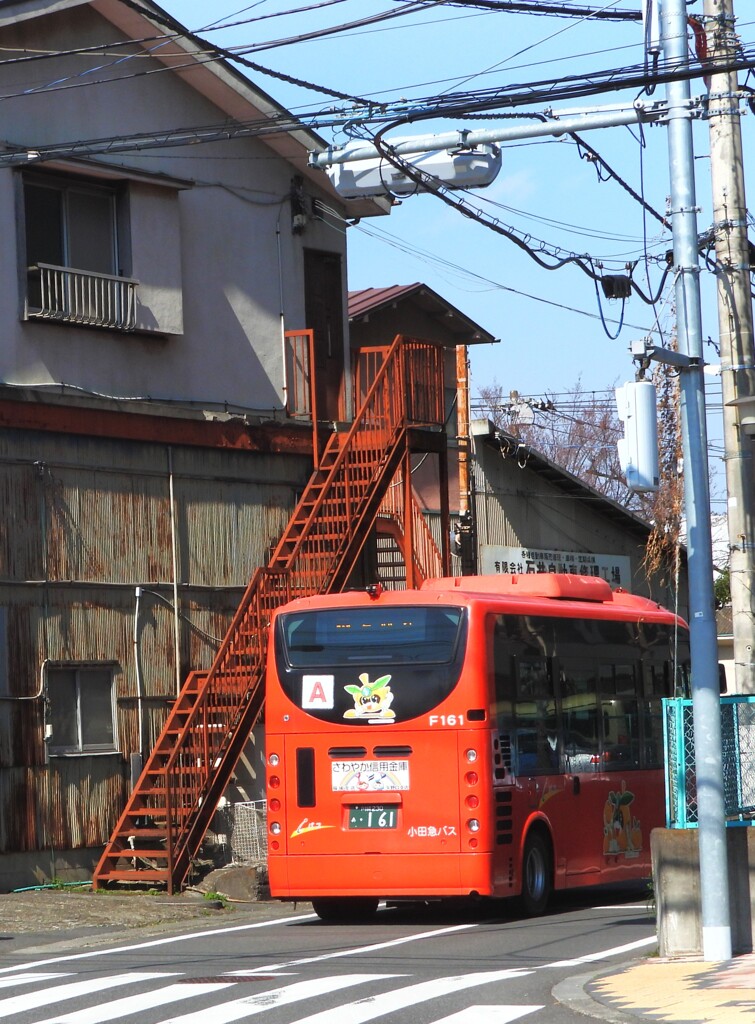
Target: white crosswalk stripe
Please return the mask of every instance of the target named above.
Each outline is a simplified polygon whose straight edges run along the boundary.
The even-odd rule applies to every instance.
[[[0,1000],[0,1020],[10,1020],[13,1014],[55,1004],[106,990],[119,985],[134,984],[176,976],[171,974],[148,972],[136,972],[125,975],[110,976],[69,983]],[[41,979],[46,979],[50,975],[41,975]]]
[[[140,1014],[150,1011],[159,1006],[226,989],[232,987],[233,983],[193,983],[189,982],[167,986],[159,990],[141,993],[63,1015],[58,1014],[36,1024],[99,1024],[133,1014]]]
[[[543,1008],[542,1005],[519,1006],[507,1005],[474,1005],[435,1021],[434,1024],[509,1024]]]
[[[349,974],[299,982],[213,1007],[211,1011],[204,1009],[178,1017],[174,1017],[161,1021],[160,1024],[228,1024],[266,1011],[300,1001],[313,998],[342,989],[375,980],[389,980],[401,975]],[[334,1010],[331,1008],[328,1012],[332,1023]],[[338,1013],[340,1022],[343,1008],[339,1006]]]
[[[26,973],[0,978],[0,989],[12,987],[21,984],[27,984],[49,980],[60,979],[71,976],[70,972],[62,973],[61,972],[48,974],[38,973]]]
[[[528,975],[529,971],[521,970],[504,970],[500,971],[476,973],[427,981],[397,989],[338,1008],[338,1024],[362,1024],[379,1016],[417,1005],[419,1003],[485,984]],[[333,1010],[327,1010],[298,1020],[294,1024],[332,1024]]]
[[[136,1019],[164,1024],[230,1024],[303,1002],[311,1012],[316,999],[331,1005],[294,1020],[290,1024],[364,1024],[382,1016],[403,1011],[483,986],[531,975],[528,969],[507,969],[495,971],[477,972],[411,983],[411,976],[399,973],[355,973],[289,981],[277,987],[249,994],[247,985],[236,976],[196,980],[177,972],[156,972],[138,971],[83,979],[69,973],[20,973],[0,980],[0,989],[53,982],[49,987],[0,998],[0,1020],[10,1020],[24,1013],[33,1024],[104,1024],[113,1020]],[[545,1008],[538,1005],[483,1005],[473,1005],[433,1020],[435,1024],[509,1024]],[[351,1002],[337,993],[361,987],[360,997]],[[158,1018],[170,1004],[184,1003],[172,1016]],[[124,989],[139,985],[140,991],[124,994]],[[44,1018],[34,1016],[34,1010],[43,1010]],[[79,1008],[69,1006],[76,999]],[[244,997],[233,998],[246,990]],[[56,1007],[51,1017],[49,1007]]]

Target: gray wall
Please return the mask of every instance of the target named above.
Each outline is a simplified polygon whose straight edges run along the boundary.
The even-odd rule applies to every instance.
[[[20,320],[24,253],[19,170],[0,169],[0,381],[23,385],[67,383],[97,394],[194,402],[206,408],[228,405],[269,412],[284,405],[282,330],[305,328],[302,246],[345,254],[345,229],[310,217],[303,234],[292,233],[289,197],[292,177],[307,163],[304,147],[294,147],[300,167],[280,157],[261,141],[251,139],[96,158],[129,182],[124,274],[139,280],[139,332],[133,335]],[[133,62],[141,76],[94,86],[37,92],[5,100],[0,106],[0,137],[15,145],[37,147],[53,141],[76,140],[223,122],[229,115],[151,58],[141,56]],[[84,47],[122,39],[110,24],[85,5],[31,22],[0,26],[0,46],[27,50]],[[0,92],[6,95],[54,81],[81,82],[82,58],[76,55],[30,65],[0,67]],[[308,182],[305,192],[334,206],[334,198]],[[97,79],[124,74],[123,62],[97,72]],[[152,180],[134,180],[132,172],[141,172]]]

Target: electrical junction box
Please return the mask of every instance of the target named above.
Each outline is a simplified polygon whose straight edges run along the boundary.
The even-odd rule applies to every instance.
[[[491,184],[499,173],[501,165],[501,150],[495,145],[482,145],[470,150],[456,151],[443,150],[409,155],[405,160],[415,168],[440,180],[443,185],[451,189],[483,188]],[[358,198],[391,194],[404,197],[429,190],[414,181],[391,163],[381,157],[373,159],[334,164],[327,168],[327,173],[335,189],[343,198]]]
[[[619,460],[628,487],[635,492],[656,492],[659,487],[659,469],[655,386],[649,381],[633,381],[615,390],[618,415],[624,426],[625,437],[619,439],[617,444]]]

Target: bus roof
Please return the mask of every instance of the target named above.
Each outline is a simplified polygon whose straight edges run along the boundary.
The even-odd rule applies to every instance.
[[[542,613],[549,614],[545,609],[549,605],[555,609],[561,602],[575,606],[598,608],[625,614],[671,614],[655,601],[619,589],[612,590],[609,583],[601,578],[566,574],[524,574],[518,575],[496,574],[488,576],[467,576],[438,578],[425,581],[418,590],[383,590],[379,584],[360,590],[350,590],[335,594],[317,595],[296,599],[279,610],[314,608],[334,608],[368,604],[376,600],[388,605],[421,604],[423,598],[432,603],[466,603],[475,597],[491,601],[498,597],[515,604],[539,605]]]
[[[498,574],[486,576],[468,576],[431,579],[422,583],[421,590],[450,590],[497,595],[562,599],[601,602],[611,601],[614,593],[606,580],[596,577],[571,574],[532,573],[528,574]]]

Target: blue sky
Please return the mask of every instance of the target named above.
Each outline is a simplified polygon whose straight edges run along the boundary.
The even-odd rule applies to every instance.
[[[291,42],[246,53],[249,59],[274,70],[364,98],[409,102],[448,91],[485,89],[643,64],[641,24],[468,10],[448,4],[316,40],[295,39],[305,33],[408,5],[392,0],[350,0],[314,5],[304,0],[217,0],[211,5],[199,0],[164,0],[163,7],[189,28],[226,47],[247,47],[284,39]],[[425,282],[502,341],[471,350],[472,396],[489,383],[530,396],[564,393],[579,380],[585,389],[604,393],[634,375],[628,344],[659,323],[666,343],[673,325],[673,296],[668,286],[654,308],[633,295],[624,308],[624,324],[619,332],[622,303],[598,298],[594,282],[573,265],[556,271],[543,270],[511,242],[426,195],[405,199],[388,217],[366,220],[349,230],[349,282],[351,288]],[[469,194],[471,203],[530,237],[530,244],[603,261],[605,273],[621,272],[625,262],[636,264],[632,273],[646,294],[656,292],[662,275],[655,258],[670,248],[670,234],[614,181],[600,181],[594,164],[582,158],[574,142],[537,140],[506,146],[500,175],[490,188]],[[665,213],[669,187],[666,131],[652,125],[643,129],[611,128],[585,133],[585,139],[657,212]],[[277,100],[297,113],[343,108],[343,102],[248,71]],[[696,126],[697,181],[700,231],[711,223],[707,126]],[[504,124],[495,118],[489,121],[439,121],[401,126],[399,136]],[[720,390],[717,378],[709,377],[711,455],[715,462],[720,455]],[[553,104],[556,110],[582,110],[615,102],[632,103],[635,93],[612,93]],[[702,273],[705,336],[717,337],[714,286],[709,272]],[[575,6],[637,12],[641,0],[573,0]],[[739,31],[745,43],[755,37],[755,15],[739,0]],[[746,155],[752,147],[752,118],[743,118]],[[347,140],[343,132],[321,129],[322,136],[338,145]],[[716,348],[706,344],[705,360],[717,364]],[[283,11],[315,5],[316,10],[283,16]],[[518,110],[523,116],[544,108],[531,105]],[[691,14],[703,12],[701,0],[688,8]],[[220,31],[213,26],[236,22]]]

